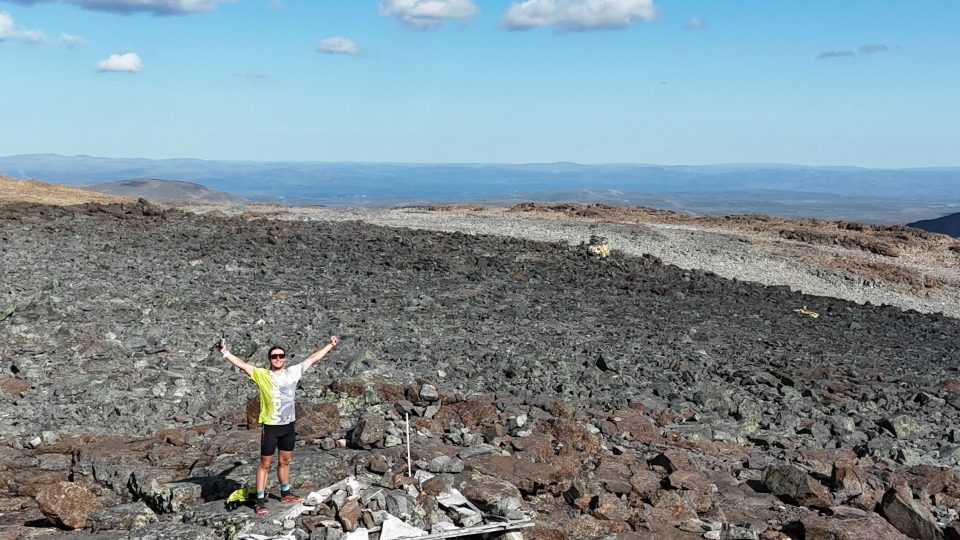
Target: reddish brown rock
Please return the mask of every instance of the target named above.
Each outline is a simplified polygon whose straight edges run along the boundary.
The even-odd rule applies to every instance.
[[[834,465],[831,478],[836,490],[835,494],[838,501],[866,511],[874,511],[882,495],[882,484],[880,480],[847,460],[838,460]]]
[[[604,537],[608,535],[620,533],[627,533],[631,531],[630,525],[622,522],[599,520],[589,515],[582,515],[574,519],[568,526],[569,538],[574,539],[595,539]]]
[[[594,479],[609,492],[620,495],[630,494],[633,490],[630,480],[633,475],[631,468],[631,464],[636,464],[636,460],[633,456],[623,456],[609,457],[603,458],[594,473]]]
[[[356,529],[360,519],[362,511],[360,504],[356,500],[346,502],[343,506],[338,509],[337,516],[338,520],[346,531],[352,531]]]
[[[672,473],[668,476],[668,481],[671,487],[675,489],[706,490],[710,490],[710,481],[703,475],[697,472],[680,470]]]
[[[43,487],[36,496],[36,500],[42,513],[57,525],[72,529],[78,529],[83,528],[90,514],[101,509],[102,505],[91,490],[83,484],[68,482],[61,482]]]
[[[938,383],[937,387],[945,391],[953,393],[960,393],[960,379],[946,379]]]
[[[671,487],[675,489],[682,490],[680,494],[681,498],[685,505],[689,506],[698,512],[706,512],[711,508],[712,504],[711,494],[712,490],[710,481],[700,473],[689,471],[677,471],[668,476],[668,481]]]
[[[631,485],[633,492],[642,499],[649,502],[656,492],[660,491],[662,479],[658,473],[654,471],[641,469],[634,472],[629,481]]]
[[[486,399],[476,399],[466,400],[451,404],[450,408],[454,410],[459,416],[465,427],[472,429],[497,421],[497,410],[491,398]]]
[[[381,382],[377,387],[382,400],[387,403],[397,403],[405,399],[405,394],[403,386],[391,383]]]
[[[188,434],[192,434],[192,430],[187,430],[180,428],[172,428],[160,430],[153,436],[159,443],[180,447],[186,446],[186,442]]]
[[[660,430],[656,424],[652,419],[641,412],[633,409],[614,411],[609,417],[611,423],[616,429],[621,436],[626,436],[631,440],[648,444],[662,441]]]
[[[831,475],[835,463],[839,461],[845,463],[853,463],[857,458],[856,454],[848,449],[812,449],[804,448],[799,451],[802,458],[802,463],[806,464],[812,471],[827,476]]]
[[[799,522],[799,527],[805,540],[907,540],[908,538],[880,516],[875,513],[847,507],[835,507],[830,509],[830,516],[826,517],[813,512],[805,513]]]
[[[7,394],[14,395],[18,395],[29,390],[32,386],[27,381],[20,379],[0,377],[0,390]]]
[[[260,406],[259,395],[257,395],[247,399],[245,406],[245,414],[247,429],[252,430],[256,430],[260,428],[259,418]]]
[[[453,486],[454,478],[448,474],[440,474],[421,483],[421,487],[424,493],[434,496],[440,495],[443,492],[448,490]]]
[[[469,458],[464,462],[467,466],[484,474],[505,480],[516,486],[524,493],[533,494],[543,491],[552,486],[558,491],[563,491],[570,485],[570,478],[566,476],[553,464],[537,463],[512,456],[486,454]]]
[[[305,438],[314,437],[326,437],[340,430],[340,413],[338,407],[333,403],[323,402],[321,403],[306,403],[302,404],[302,409],[297,411],[297,420],[296,424],[298,435]]]
[[[431,420],[433,424],[443,431],[452,431],[460,428],[463,424],[458,413],[449,406],[444,405],[435,413]]]
[[[42,489],[50,485],[68,481],[69,477],[68,471],[49,471],[27,470],[18,470],[13,481],[13,491],[17,494],[22,496],[33,497],[37,496]]]
[[[650,460],[651,465],[663,467],[668,473],[672,473],[676,471],[695,471],[698,469],[689,460],[685,452],[678,449],[668,449]]]
[[[646,509],[644,513],[644,521],[652,523],[668,524],[675,527],[683,522],[697,517],[697,512],[692,508],[675,492],[662,492],[670,495],[655,495],[653,499],[654,503],[652,507]]]
[[[651,522],[668,523],[675,526],[687,520],[696,518],[698,514],[696,508],[691,504],[689,500],[684,499],[680,492],[673,490],[661,490],[653,495],[651,499],[652,508],[647,508],[645,514],[645,520]]]
[[[911,488],[914,493],[925,493],[929,496],[932,496],[943,493],[955,497],[960,497],[960,478],[953,469],[922,465],[909,468],[906,478]]]
[[[591,506],[592,515],[598,519],[602,520],[627,523],[632,517],[637,512],[617,496],[609,494],[600,494],[593,502]]]
[[[362,397],[365,391],[365,384],[363,380],[357,379],[337,379],[330,385],[330,389],[334,392],[340,394],[344,394],[349,397]]]
[[[558,454],[577,453],[584,453],[593,454],[598,452],[600,447],[599,441],[582,425],[574,421],[561,418],[556,418],[548,423],[547,429],[553,436],[557,440],[559,448]]]

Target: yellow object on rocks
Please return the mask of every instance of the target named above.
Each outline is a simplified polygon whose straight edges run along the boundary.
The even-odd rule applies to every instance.
[[[587,249],[592,253],[601,257],[608,257],[610,254],[610,249],[608,245],[589,245]]]
[[[608,257],[610,254],[610,249],[606,238],[602,236],[592,235],[587,246],[588,253],[589,252],[600,257]]]
[[[248,501],[252,500],[256,494],[256,488],[252,487],[245,487],[233,491],[227,498],[225,502],[227,509],[232,511],[241,506]]]
[[[796,313],[815,319],[819,318],[819,313],[806,309],[808,307],[804,306],[801,308],[799,308],[792,310]]]

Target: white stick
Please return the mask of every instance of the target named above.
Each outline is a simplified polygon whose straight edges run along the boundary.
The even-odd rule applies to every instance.
[[[406,435],[407,455],[408,477],[412,477],[411,453],[410,446],[410,440],[409,417],[409,413],[405,413],[406,429]]]

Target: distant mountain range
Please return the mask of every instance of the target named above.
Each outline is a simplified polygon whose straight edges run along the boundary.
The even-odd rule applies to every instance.
[[[955,237],[960,237],[960,213],[955,213],[935,219],[917,221],[908,225],[910,226],[933,232],[944,234]]]
[[[451,202],[506,204],[527,200],[585,202],[654,206],[695,213],[727,214],[759,212],[792,217],[805,216],[887,223],[907,223],[960,210],[960,168],[870,169],[851,167],[815,167],[777,164],[740,164],[697,166],[668,166],[641,164],[588,165],[573,163],[524,164],[450,164],[210,161],[194,159],[170,159],[158,160],[36,154],[0,157],[0,173],[86,187],[99,183],[135,179],[170,179],[191,182],[251,200],[287,204],[315,204],[388,206]]]

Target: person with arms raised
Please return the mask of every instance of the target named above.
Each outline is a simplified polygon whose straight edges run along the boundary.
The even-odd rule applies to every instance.
[[[285,503],[303,502],[303,498],[292,493],[289,481],[289,468],[295,445],[295,393],[298,382],[302,376],[312,365],[326,356],[339,342],[338,336],[331,336],[326,344],[309,355],[302,363],[287,367],[285,348],[273,345],[267,352],[269,369],[253,366],[231,353],[222,339],[219,345],[219,352],[232,364],[246,373],[258,387],[260,404],[259,422],[262,426],[259,464],[256,474],[256,491],[255,510],[258,515],[266,515],[266,487],[268,474],[275,453],[279,454],[277,474],[280,485],[280,502]]]

